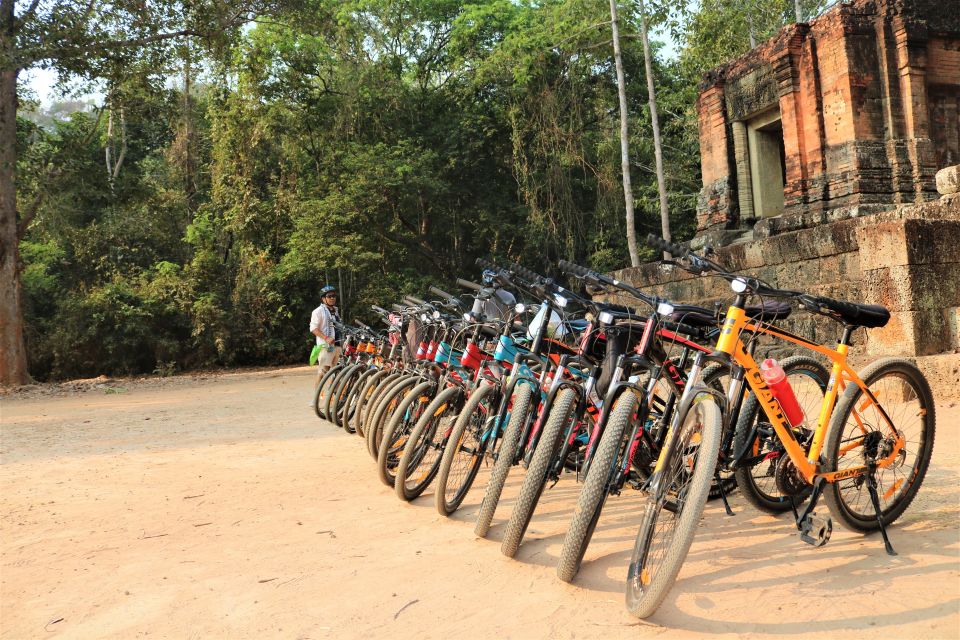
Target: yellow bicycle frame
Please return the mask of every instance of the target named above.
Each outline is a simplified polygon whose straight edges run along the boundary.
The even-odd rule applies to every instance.
[[[904,438],[896,429],[874,395],[847,362],[848,345],[842,343],[834,350],[762,323],[752,323],[743,308],[732,306],[728,309],[715,350],[728,355],[745,370],[745,379],[759,401],[790,458],[807,482],[812,483],[817,477],[832,482],[863,475],[869,469],[865,465],[832,472],[821,472],[819,465],[820,456],[838,394],[849,383],[855,384],[865,393],[865,398],[853,412],[862,432],[866,432],[859,413],[875,404],[893,433],[898,435],[891,453],[876,463],[879,468],[892,464],[904,446]],[[809,450],[805,452],[795,436],[793,427],[786,418],[782,409],[765,382],[758,366],[751,355],[746,351],[740,337],[743,331],[756,332],[786,340],[823,355],[832,362],[831,376],[821,407],[813,440]],[[841,456],[858,445],[859,441],[846,445],[841,451]]]

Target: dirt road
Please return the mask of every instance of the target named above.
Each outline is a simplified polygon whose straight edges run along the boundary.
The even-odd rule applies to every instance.
[[[483,491],[475,489],[454,518],[439,517],[430,494],[404,505],[380,481],[360,440],[316,419],[307,406],[313,373],[305,368],[224,376],[208,380],[120,385],[56,397],[8,397],[1,399],[0,534],[3,543],[0,630],[4,638],[208,637],[353,638],[597,638],[790,636],[838,637],[844,631],[890,638],[958,638],[960,627],[960,406],[939,402],[937,440],[929,475],[919,498],[891,533],[899,557],[887,558],[878,536],[866,538],[837,527],[829,544],[819,550],[800,543],[788,519],[759,515],[735,497],[733,518],[712,503],[677,584],[651,623],[640,623],[624,612],[622,583],[635,532],[636,494],[611,499],[575,586],[557,581],[554,568],[577,487],[567,480],[549,492],[515,561],[499,553],[503,524],[519,488],[519,472],[509,482],[489,540],[476,540],[471,528]]]

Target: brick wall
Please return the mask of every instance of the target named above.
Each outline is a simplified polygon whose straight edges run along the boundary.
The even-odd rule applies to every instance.
[[[784,210],[787,215],[859,205],[898,205],[935,199],[934,175],[937,169],[956,163],[960,150],[960,23],[955,3],[939,3],[922,0],[859,0],[839,4],[809,24],[790,25],[754,50],[706,75],[698,104],[704,185],[698,208],[698,232],[744,229],[738,199],[738,174],[732,126],[771,108],[778,108],[782,119],[785,160]]]

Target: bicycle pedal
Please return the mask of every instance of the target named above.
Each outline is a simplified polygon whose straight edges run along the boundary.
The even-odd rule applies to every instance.
[[[819,516],[814,513],[809,513],[800,524],[800,528],[799,535],[802,541],[813,546],[818,547],[825,545],[830,539],[832,532],[832,520],[830,516],[824,518]]]

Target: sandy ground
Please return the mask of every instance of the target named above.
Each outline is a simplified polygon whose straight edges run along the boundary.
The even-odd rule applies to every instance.
[[[519,487],[519,472],[509,482],[489,540],[477,540],[471,531],[483,490],[475,489],[452,519],[436,515],[431,494],[406,505],[376,479],[374,466],[359,439],[318,420],[307,406],[313,372],[300,368],[154,384],[88,385],[85,393],[25,394],[0,399],[0,510],[2,542],[0,629],[4,638],[95,637],[266,637],[299,638],[405,637],[603,638],[781,636],[831,638],[851,630],[857,637],[960,638],[960,404],[938,402],[938,435],[930,472],[919,498],[891,533],[899,557],[887,558],[878,536],[865,538],[837,527],[829,544],[819,550],[800,543],[789,520],[759,515],[735,497],[733,518],[712,503],[677,584],[651,623],[635,621],[624,610],[622,583],[635,532],[637,497],[632,491],[610,501],[575,586],[558,582],[553,571],[578,486],[567,480],[548,492],[515,561],[498,552],[503,523]]]

